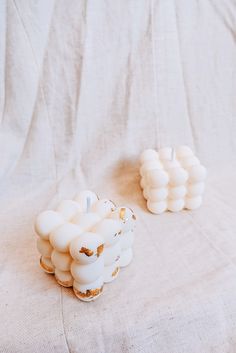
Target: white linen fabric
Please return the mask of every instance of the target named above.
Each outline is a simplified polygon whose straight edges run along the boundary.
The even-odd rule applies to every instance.
[[[1,197],[0,234],[1,255],[0,259],[0,352],[9,353],[21,352],[136,353],[236,353],[236,219],[235,215],[236,93],[236,3],[232,0],[95,0],[54,0],[1,0],[0,5],[0,193]],[[33,224],[35,215],[42,210],[52,207],[63,198],[71,198],[77,190],[90,188],[103,197],[111,198],[118,204],[124,204],[134,209],[138,219],[134,261],[114,282],[106,286],[103,294],[96,302],[84,303],[76,299],[71,289],[61,288],[52,276],[44,274],[39,267]],[[199,210],[193,212],[167,213],[159,216],[148,213],[139,185],[138,156],[144,148],[179,144],[189,144],[209,171],[204,204]]]

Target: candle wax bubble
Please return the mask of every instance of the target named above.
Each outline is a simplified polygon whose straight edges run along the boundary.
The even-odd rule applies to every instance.
[[[169,198],[173,200],[177,200],[185,197],[185,196],[187,192],[186,186],[182,185],[178,186],[172,187],[169,188]]]
[[[199,208],[202,202],[202,198],[201,196],[197,196],[195,197],[191,197],[193,198],[186,197],[185,202],[185,208],[192,210]]]
[[[124,250],[121,252],[121,256],[119,262],[119,266],[121,267],[125,267],[129,265],[132,260],[133,256],[133,252],[132,248],[127,248],[129,249]]]
[[[73,285],[74,280],[70,272],[71,271],[62,271],[56,268],[55,271],[55,277],[58,283],[61,285],[65,287],[72,287]]]
[[[82,265],[78,264],[77,262],[73,261],[71,265],[71,271],[72,275],[77,282],[85,284],[90,283],[94,281],[99,277],[101,276],[104,270],[104,260],[103,256],[100,256],[96,261],[90,264]]]
[[[82,229],[77,225],[71,223],[67,223],[58,227],[53,231],[51,232],[50,237],[50,242],[55,249],[60,252],[69,252],[69,246],[71,241],[76,237],[82,233]]]
[[[150,209],[148,210],[155,214],[160,214],[166,211],[167,209],[167,203],[166,201],[152,202],[148,200],[147,204],[147,208]]]
[[[185,205],[184,199],[177,199],[175,200],[169,200],[168,203],[168,210],[172,212],[177,212],[183,209],[184,207],[184,203]]]
[[[158,158],[158,154],[156,150],[152,149],[147,149],[143,151],[140,157],[141,164],[142,163],[143,163],[149,160],[154,160]]]
[[[96,233],[91,232],[87,232],[80,235],[73,240],[72,241],[70,245],[70,253],[73,259],[80,264],[84,265],[92,263],[96,261],[104,251],[104,240],[102,236]]]
[[[88,302],[97,298],[101,295],[103,289],[104,279],[103,281],[103,276],[101,276],[94,281],[94,282],[86,284],[82,284],[76,281],[74,281],[73,288],[74,291],[76,296],[81,300],[87,302]]]
[[[153,202],[157,202],[162,201],[166,199],[168,195],[168,188],[166,187],[162,187],[160,188],[150,188],[148,192],[148,199]]]
[[[167,185],[169,181],[169,177],[167,173],[163,170],[152,170],[147,173],[147,179],[148,183],[151,188],[155,188],[162,187]]]
[[[197,182],[199,183],[188,184],[188,187],[187,196],[191,198],[191,197],[200,196],[203,194],[205,187],[205,183],[203,182]]]
[[[71,254],[59,252],[58,251],[54,249],[51,256],[51,260],[53,264],[55,267],[56,268],[61,271],[69,271],[71,265],[72,259],[70,255]]]
[[[64,218],[57,212],[51,210],[47,210],[39,214],[36,219],[35,226],[35,230],[38,235],[43,239],[47,240],[49,239],[49,235],[53,229],[54,229],[65,222]]]
[[[43,240],[45,239],[38,238],[37,241],[37,248],[40,254],[44,256],[45,257],[51,258],[51,254],[53,250],[53,248],[48,240]]]

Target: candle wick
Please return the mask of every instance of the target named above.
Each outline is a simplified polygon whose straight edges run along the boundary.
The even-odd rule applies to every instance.
[[[88,213],[90,211],[91,203],[91,198],[89,197],[87,197],[87,201],[86,199],[87,203],[86,212]]]

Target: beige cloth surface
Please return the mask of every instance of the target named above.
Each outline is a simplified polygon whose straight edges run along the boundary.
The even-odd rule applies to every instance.
[[[235,1],[208,0],[68,1],[1,0],[0,5],[0,193],[1,197],[0,232],[1,255],[0,259],[0,352],[9,353],[21,352],[136,353],[236,353],[236,222],[235,206],[236,100],[236,49],[235,45],[236,9]],[[59,287],[52,276],[43,273],[39,267],[33,225],[35,215],[43,209],[51,207],[60,199],[72,197],[76,191],[84,188],[92,189],[101,196],[112,198],[118,204],[124,204],[134,208],[138,218],[135,247],[135,257],[131,265],[120,274],[116,281],[105,287],[104,293],[95,303],[83,303],[77,300],[71,290]],[[203,206],[195,212],[167,213],[158,217],[148,213],[139,187],[138,156],[144,148],[170,145],[189,144],[209,170],[208,184]]]

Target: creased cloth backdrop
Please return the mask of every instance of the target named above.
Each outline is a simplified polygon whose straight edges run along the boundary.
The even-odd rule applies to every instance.
[[[236,353],[236,225],[235,202],[236,104],[236,3],[232,0],[117,0],[69,0],[7,0],[0,0],[0,191],[1,195],[0,238],[1,253],[0,260],[0,352],[9,353],[53,352],[104,353]],[[33,225],[35,215],[42,210],[52,207],[61,199],[73,197],[74,193],[83,188],[93,189],[102,197],[112,198],[118,204],[125,204],[134,209],[138,219],[134,262],[111,284],[106,286],[103,296],[93,303],[86,304],[77,300],[70,289],[60,288],[52,277],[43,273],[39,267]],[[138,157],[143,148],[187,144],[191,146],[209,171],[208,184],[203,206],[195,212],[167,213],[158,217],[148,213],[139,186]]]

